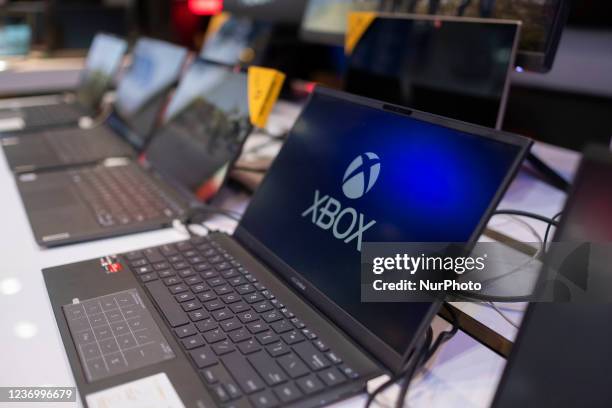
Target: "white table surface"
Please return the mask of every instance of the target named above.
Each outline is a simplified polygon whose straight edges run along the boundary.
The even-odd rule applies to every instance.
[[[0,154],[0,217],[1,222],[0,249],[0,342],[2,349],[0,356],[0,386],[74,386],[74,381],[49,302],[41,271],[44,268],[186,239],[186,235],[172,228],[47,250],[39,248],[35,243],[12,176],[7,166],[4,155]],[[409,395],[411,406],[436,407],[485,407],[489,405],[506,361],[464,333],[460,332],[441,348],[428,364],[426,370],[417,377]],[[563,207],[565,195],[537,180],[527,172],[520,172],[502,201],[500,208],[528,210],[548,217],[556,213]],[[463,303],[462,310],[511,340],[515,337],[516,330],[489,307]],[[570,176],[578,160],[578,154],[543,145],[537,147],[538,154]],[[525,226],[510,217],[493,217],[489,226],[519,240],[530,242],[535,241]],[[289,104],[279,103],[271,118],[270,129],[273,134],[287,128],[300,110]],[[243,211],[249,197],[225,189],[216,201],[216,205]],[[338,407],[362,406],[365,396],[358,396],[337,404]],[[233,222],[219,217],[210,224],[229,231],[233,228]],[[525,221],[543,236],[546,225],[530,220]],[[254,136],[247,148],[266,140],[265,136]],[[278,146],[267,146],[264,153],[272,155],[278,150]],[[436,318],[433,325],[438,328],[448,326],[442,319]],[[510,311],[512,318],[519,322],[522,313]],[[57,404],[62,407],[81,406],[78,402]],[[0,403],[0,407],[20,407],[25,405]]]

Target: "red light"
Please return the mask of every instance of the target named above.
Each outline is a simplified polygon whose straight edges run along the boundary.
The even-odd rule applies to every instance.
[[[194,14],[199,15],[214,15],[222,12],[223,8],[223,0],[188,0],[188,6],[189,10]]]

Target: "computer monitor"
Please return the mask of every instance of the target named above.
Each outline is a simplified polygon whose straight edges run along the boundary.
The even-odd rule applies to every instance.
[[[516,22],[481,19],[461,19],[449,17],[380,14],[366,30],[348,57],[345,79],[345,90],[352,93],[488,127],[501,127],[509,82],[509,74],[512,69],[517,44],[520,25]]]
[[[204,44],[199,55],[204,59],[227,65],[259,65],[263,62],[268,45],[271,39],[273,28],[273,23],[262,21],[257,21],[247,17],[231,16],[221,25],[217,31],[211,34]]]
[[[262,1],[244,0],[224,0],[224,10],[238,16],[251,18],[260,21],[265,21],[284,24],[296,24],[300,22],[306,5],[307,0],[266,0]]]
[[[569,9],[569,0],[448,0],[444,1],[436,0],[402,0],[395,11],[418,14],[430,14],[517,20],[523,23],[521,31],[521,40],[516,64],[524,69],[539,72],[547,72],[552,68],[563,28],[566,22]]]
[[[612,355],[609,351],[612,338],[612,326],[608,323],[612,314],[612,306],[608,303],[531,303],[527,310],[492,405],[493,408],[535,407],[608,407],[612,398],[612,375],[608,367],[612,366]],[[612,206],[612,154],[607,149],[588,150],[577,174],[558,232],[554,235],[556,242],[577,244],[598,243],[600,250],[594,266],[592,257],[584,258],[591,272],[587,283],[605,290],[610,287],[610,265],[612,261],[611,252],[604,249],[612,243],[612,216],[609,211]],[[600,276],[593,267],[604,273]]]
[[[347,17],[350,12],[357,11],[379,11],[382,5],[382,0],[310,0],[304,13],[301,28],[301,37],[306,40],[321,43],[340,46],[344,45],[344,40],[347,24]]]

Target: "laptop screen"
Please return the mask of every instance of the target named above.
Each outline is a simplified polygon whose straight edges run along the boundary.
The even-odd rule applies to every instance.
[[[164,114],[165,125],[155,135],[147,150],[147,158],[157,171],[171,178],[181,185],[196,193],[203,183],[213,177],[236,157],[251,129],[249,114],[247,90],[247,77],[245,73],[233,72],[225,67],[196,60],[184,75]]]
[[[77,99],[80,104],[88,109],[94,110],[101,101],[105,93],[112,81],[121,63],[122,59],[127,47],[127,42],[120,38],[104,34],[98,34],[94,39],[89,51],[79,87],[77,91]]]
[[[129,124],[133,132],[142,137],[147,136],[154,125],[157,111],[162,107],[164,92],[175,83],[179,76],[188,51],[181,47],[162,41],[144,38],[137,41],[132,54],[132,64],[120,81],[117,91],[116,110],[120,117]]]
[[[600,407],[609,406],[612,398],[612,376],[608,370],[601,370],[612,365],[610,342],[612,338],[612,327],[609,323],[612,310],[610,303],[564,303],[533,303],[529,305],[492,406],[498,408],[525,406],[571,406]],[[588,154],[582,163],[562,217],[561,227],[555,237],[554,242],[579,244],[579,248],[567,262],[570,267],[559,271],[568,294],[573,295],[571,288],[586,285],[582,288],[597,294],[600,289],[609,293],[612,255],[609,249],[612,242],[612,183],[612,153],[603,149]],[[577,380],[577,373],[587,373],[588,379]],[[594,248],[585,247],[585,243],[595,243]],[[560,294],[563,289],[558,285],[555,289]],[[566,369],[560,369],[559,362]]]
[[[491,127],[502,126],[500,112],[505,96],[509,71],[513,65],[514,49],[519,27],[516,23],[497,23],[485,21],[461,21],[384,17],[378,17],[374,21],[361,38],[348,60],[348,67],[345,78],[345,89],[349,92],[468,122]]]
[[[246,65],[260,63],[263,59],[263,55],[272,35],[272,23],[257,21],[244,17],[237,17],[231,16],[204,44],[201,51],[201,57],[207,60],[229,65]]]
[[[407,303],[360,303],[360,242],[468,242],[521,154],[519,146],[454,130],[403,115],[353,102],[317,90],[303,111],[284,146],[252,200],[239,227],[334,302],[345,312],[398,353],[402,355],[429,310],[429,304]],[[344,211],[354,216],[334,217]],[[348,324],[344,319],[337,324]]]

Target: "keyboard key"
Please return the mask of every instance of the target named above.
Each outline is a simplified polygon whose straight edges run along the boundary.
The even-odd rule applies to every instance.
[[[175,272],[171,270],[164,270],[162,271],[158,271],[157,273],[160,278],[163,279],[174,276],[175,274]],[[178,283],[179,282],[175,282],[174,284]]]
[[[140,275],[153,272],[153,268],[152,267],[147,265],[148,266],[143,266],[135,268],[135,270],[136,274]]]
[[[222,309],[212,312],[211,313],[212,317],[216,320],[220,322],[231,318],[233,317],[232,313],[227,309]]]
[[[225,280],[221,278],[214,278],[212,279],[208,279],[207,282],[211,287],[214,287],[219,286],[225,284]]]
[[[276,333],[281,334],[293,330],[293,326],[286,320],[280,320],[270,324],[270,326]]]
[[[288,344],[290,345],[298,343],[304,340],[305,338],[302,334],[296,331],[292,331],[282,335],[283,340]]]
[[[224,285],[218,286],[214,288],[214,290],[217,294],[218,295],[224,295],[233,292],[233,290],[229,285],[225,284]]]
[[[280,365],[291,378],[297,378],[305,375],[311,372],[306,365],[293,353],[285,355],[277,359],[278,364]]]
[[[323,383],[315,376],[312,374],[302,378],[298,379],[296,382],[299,388],[306,394],[312,394],[321,391],[324,387]]]
[[[186,292],[175,296],[175,298],[179,303],[189,301],[195,299],[195,297],[192,293],[188,292]]]
[[[273,386],[287,381],[287,377],[275,361],[265,352],[258,352],[258,353],[249,355],[248,359],[255,369],[269,386]]]
[[[198,294],[198,299],[202,302],[208,302],[208,301],[216,299],[217,297],[215,293],[209,290],[203,293]]]
[[[256,335],[257,340],[263,345],[266,345],[275,342],[279,340],[279,338],[276,334],[269,330],[265,331]]]
[[[171,277],[164,279],[164,281],[165,285],[169,286],[173,286],[178,284],[182,281],[179,278],[175,277]]]
[[[219,385],[214,386],[213,385],[212,390],[217,399],[222,402],[226,402],[230,399],[228,394],[223,386],[219,384]]]
[[[359,374],[354,370],[350,367],[344,364],[338,367],[344,374],[346,376],[351,379],[355,379],[359,378]]]
[[[270,390],[266,390],[252,396],[250,399],[253,404],[254,404],[256,408],[270,408],[274,407],[278,405],[278,399],[274,396]]]
[[[244,295],[254,292],[255,292],[255,288],[250,284],[244,284],[246,285],[241,285],[236,287],[236,290],[239,294]]]
[[[242,396],[242,394],[237,386],[233,383],[225,383],[224,386],[230,397],[230,399],[234,399],[238,398]]]
[[[241,322],[245,324],[259,319],[257,314],[251,311],[246,311],[248,312],[244,312],[237,315]]]
[[[250,310],[250,306],[243,302],[239,302],[239,303],[232,304],[230,305],[230,309],[235,313],[240,313],[245,311]]]
[[[159,281],[156,281],[145,284],[145,286],[153,298],[153,299],[172,328],[188,324],[189,320],[181,308],[170,294],[163,283]]]
[[[193,276],[189,276],[189,277],[185,279],[185,283],[191,286],[197,284],[201,283],[203,282],[201,278],[199,276],[195,275]]]
[[[282,403],[289,403],[295,400],[301,398],[302,394],[295,385],[290,383],[286,384],[280,385],[274,388],[274,392]]]
[[[165,259],[159,251],[155,248],[148,248],[143,251],[144,254],[148,261],[153,264],[159,262],[165,261]]]
[[[213,330],[207,331],[203,333],[203,335],[207,343],[211,344],[217,342],[221,341],[226,339],[228,337],[219,329],[215,329]]]
[[[245,329],[243,328],[227,333],[230,338],[234,343],[238,343],[242,341],[247,340],[251,338],[251,334]]]
[[[249,341],[245,341],[238,344],[238,347],[243,354],[247,354],[255,352],[261,350],[261,348],[258,343],[254,340],[247,340]]]
[[[247,282],[245,278],[241,276],[237,276],[228,280],[228,281],[230,285],[236,287],[234,286],[243,285],[247,283]]]
[[[195,310],[188,313],[189,318],[194,322],[197,322],[204,319],[208,317],[208,314],[202,310]]]
[[[242,327],[241,323],[234,317],[232,317],[229,319],[221,322],[220,325],[222,329],[226,332],[230,332],[234,330],[236,330]]]
[[[180,338],[182,338],[190,336],[195,335],[197,332],[196,328],[193,325],[189,324],[191,325],[182,326],[176,329],[175,330],[176,335]]]
[[[206,369],[200,371],[200,372],[202,376],[208,384],[214,384],[219,381],[219,379],[214,368],[208,368]]]
[[[203,292],[207,290],[208,290],[208,286],[202,283],[200,283],[192,286],[191,287],[192,292],[196,294]]]
[[[318,350],[324,352],[328,351],[329,349],[326,344],[323,341],[319,340],[315,340],[313,343]]]
[[[298,344],[293,346],[294,351],[298,354],[300,358],[305,361],[308,366],[313,370],[319,370],[327,368],[330,366],[329,362],[324,355],[314,348],[312,344],[308,342],[302,342]]]
[[[215,329],[218,327],[218,323],[214,320],[212,318],[208,318],[195,324],[197,325],[196,326],[200,332],[204,332]]]
[[[190,350],[204,345],[205,344],[204,340],[201,335],[198,334],[184,339],[182,340],[181,341],[184,347],[188,350]]]
[[[272,309],[274,309],[274,307],[267,301],[262,301],[264,302],[257,303],[251,306],[254,308],[255,312],[256,311],[259,313],[263,313]]]
[[[346,381],[346,377],[337,369],[333,367],[320,372],[319,376],[328,386],[332,386],[340,384]]]
[[[146,274],[140,275],[140,278],[143,283],[149,282],[154,280],[158,279],[158,277],[156,273],[148,273]]]
[[[262,316],[265,321],[269,323],[282,319],[282,315],[277,311],[273,310],[263,314]]]
[[[229,304],[235,303],[240,301],[241,300],[240,296],[235,293],[231,293],[221,296],[221,299],[224,303]]]
[[[197,301],[187,301],[189,302],[182,303],[182,307],[185,312],[189,312],[194,310],[201,309],[201,304]]]
[[[213,352],[214,351],[218,356],[229,353],[235,350],[235,348],[233,344],[228,341],[222,341],[212,345]]]
[[[262,322],[260,321],[256,321],[258,322],[253,322],[247,325],[247,329],[253,334],[255,334],[263,332],[267,330],[268,330],[268,326]]]
[[[169,287],[170,292],[173,294],[178,294],[184,292],[185,292],[188,290],[187,286],[186,286],[182,284],[179,284]]]
[[[237,353],[231,353],[221,357],[221,360],[227,369],[236,381],[243,392],[250,394],[263,389],[265,385],[260,377],[250,365],[246,363],[244,357]],[[243,345],[248,342],[243,342],[239,347]]]
[[[244,298],[247,303],[251,304],[264,300],[264,298],[260,293],[254,292],[256,293],[251,293],[247,295],[244,296]]]
[[[282,342],[277,342],[266,347],[267,350],[269,354],[273,357],[277,357],[290,352],[290,351],[289,347]]]
[[[178,271],[178,275],[182,277],[182,278],[186,278],[194,276],[196,276],[194,271],[191,269],[183,269]]]
[[[310,340],[314,340],[317,339],[317,335],[309,329],[304,328],[304,329],[301,330],[302,334],[308,339]]]
[[[207,367],[217,364],[218,360],[214,353],[207,347],[202,347],[197,349],[193,350],[189,353],[194,361],[194,362],[199,369]],[[211,379],[213,377],[211,371]]]
[[[213,300],[205,303],[204,302],[204,307],[209,311],[214,311],[220,309],[222,309],[226,306],[219,300]]]

